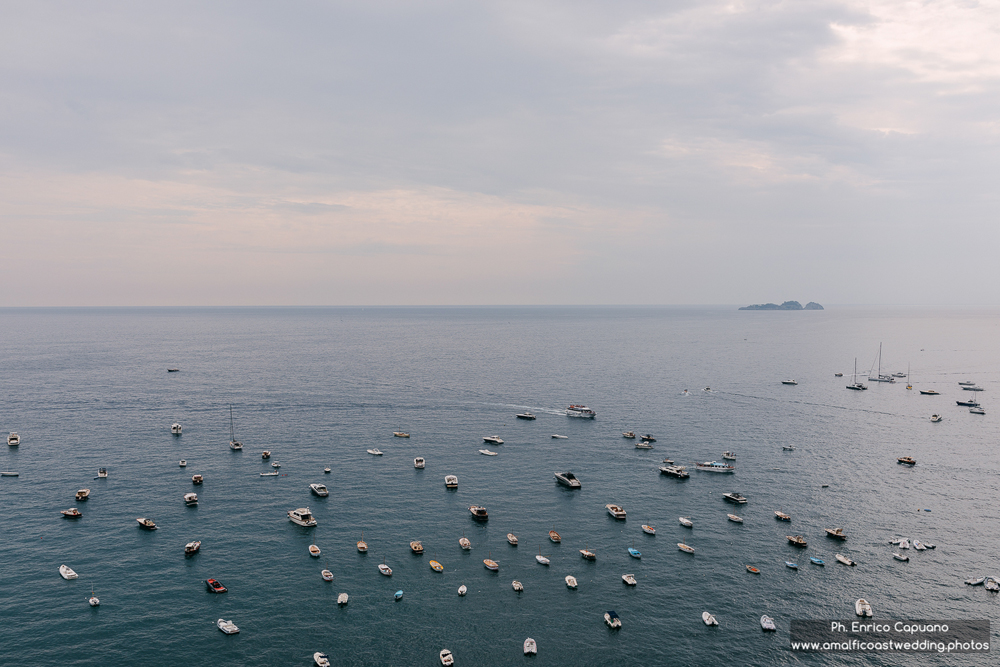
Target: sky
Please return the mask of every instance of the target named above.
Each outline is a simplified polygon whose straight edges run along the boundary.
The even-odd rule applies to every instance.
[[[52,2],[0,3],[0,306],[619,304],[741,304],[791,300],[829,304],[1000,304],[1000,1],[829,0],[774,2],[661,1],[349,2]]]

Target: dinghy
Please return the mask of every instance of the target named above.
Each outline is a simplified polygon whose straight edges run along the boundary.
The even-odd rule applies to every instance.
[[[402,598],[404,594],[403,590],[397,590],[394,595],[394,599],[398,601]]]
[[[871,606],[866,599],[861,598],[856,600],[855,607],[856,615],[862,617],[873,617],[873,611]]]
[[[641,552],[633,547],[630,547],[628,550],[630,556],[637,559],[641,559]]]
[[[442,572],[444,568],[442,564],[435,560],[429,560],[429,564],[432,570],[436,572]]]
[[[894,552],[893,554],[893,558],[899,561],[908,562],[909,560],[909,556],[907,555],[902,555],[898,553]]]
[[[382,456],[383,454],[379,449],[375,448],[371,449],[368,449],[367,452],[368,453],[374,456]]]
[[[647,534],[654,535],[656,534],[656,531],[654,527],[650,525],[644,524],[643,523],[642,528],[643,532]]]
[[[69,580],[78,578],[77,573],[69,567],[65,565],[61,565],[59,568],[59,573],[64,579]]]
[[[576,578],[571,575],[567,575],[564,579],[567,587],[573,589],[577,589],[578,585]]]
[[[537,645],[535,640],[529,637],[524,642],[523,647],[523,651],[524,655],[535,655],[537,652]]]
[[[324,569],[321,571],[321,575],[324,581],[331,582],[333,579],[333,573],[328,569]]]
[[[708,626],[718,626],[719,624],[715,617],[711,614],[705,610],[702,615],[703,622]]]
[[[760,574],[760,570],[758,568],[748,565],[744,566],[746,567],[747,571],[753,574]]]
[[[308,549],[310,556],[315,557],[319,557],[321,554],[321,550],[317,545],[313,544],[314,545],[309,545]]]
[[[463,584],[459,587],[458,591],[458,595],[461,596],[465,596],[467,592],[467,586]]]
[[[913,547],[915,550],[919,550],[921,551],[926,549],[927,548],[923,543],[918,540],[915,539],[913,542]]]
[[[766,615],[762,615],[760,619],[760,623],[763,630],[768,631],[776,631],[776,627],[773,619]]]
[[[225,620],[221,618],[217,620],[217,627],[224,633],[230,635],[239,633],[239,628],[230,620]]]
[[[986,580],[985,575],[984,577],[969,579],[965,581],[965,584],[975,586],[984,584]]]
[[[339,594],[337,600],[337,604],[342,606],[348,604],[349,598],[348,594],[345,592]]]
[[[909,549],[910,545],[909,540],[904,538],[899,542],[898,547],[901,549]]]

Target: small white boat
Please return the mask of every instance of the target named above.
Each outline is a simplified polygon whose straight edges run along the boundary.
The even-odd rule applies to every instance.
[[[442,649],[439,654],[439,658],[442,665],[447,666],[454,665],[454,658],[450,650],[446,649]]]
[[[182,435],[182,427],[180,423],[175,423],[171,425],[171,433],[175,435]]]
[[[379,449],[375,448],[371,449],[368,449],[367,452],[368,453],[374,456],[382,456],[383,454]]]
[[[150,519],[141,517],[136,519],[138,524],[141,529],[150,530],[156,530],[157,528],[156,524]]]
[[[86,501],[89,497],[90,493],[90,489],[82,489],[77,491],[75,496],[77,501]]]
[[[518,538],[512,533],[508,533],[506,536],[508,543],[513,546],[517,546],[518,544]]]
[[[901,549],[908,549],[910,548],[910,544],[908,539],[904,538],[898,543],[898,547]]]
[[[0,471],[0,476],[13,477],[17,477],[19,476],[19,472],[13,471],[2,471],[1,473]]]
[[[786,379],[788,380],[783,380],[781,381],[783,385],[793,385],[793,386],[798,384],[796,380],[792,379]]]
[[[728,451],[727,451],[723,453],[723,459],[728,460],[736,460],[736,456],[734,452]]]
[[[321,550],[317,545],[313,544],[314,545],[309,545],[308,549],[310,556],[315,557],[319,557],[321,554]]]
[[[107,478],[108,476],[108,471],[107,469],[102,467],[103,468],[99,468],[98,474],[98,478]]]
[[[581,553],[582,558],[589,560],[596,560],[596,553],[588,549],[582,549],[578,551]]]
[[[578,585],[576,578],[571,575],[567,575],[564,579],[567,587],[573,589],[577,589]]]
[[[787,514],[780,511],[774,511],[775,516],[778,520],[791,522],[791,515]]]
[[[321,576],[324,581],[331,582],[333,579],[333,572],[327,569],[323,569],[321,572]]]
[[[223,633],[231,635],[239,633],[239,628],[230,620],[225,620],[221,618],[217,620],[217,626]]]
[[[92,595],[88,598],[88,602],[91,607],[96,607],[100,605],[100,601],[98,597],[94,593],[92,588]]]
[[[910,557],[906,555],[902,555],[898,553],[894,552],[893,554],[893,558],[899,561],[908,562]]]
[[[494,435],[495,436],[484,436],[483,439],[484,442],[497,445],[503,444],[504,441],[498,436]]]
[[[348,594],[345,592],[343,592],[338,595],[337,604],[342,606],[348,604],[349,598]]]
[[[536,561],[540,564],[545,565],[550,565],[550,560],[541,554],[541,550],[539,547],[539,553],[535,557]]]
[[[445,482],[446,488],[458,488],[458,480],[457,476],[453,475],[447,475],[445,478]]]
[[[941,416],[937,414],[933,414],[930,419],[931,422],[936,423],[942,421],[942,417]]]
[[[974,586],[981,585],[986,581],[986,577],[984,575],[983,577],[970,579],[965,581],[965,584]]]
[[[535,640],[529,637],[524,641],[523,646],[523,651],[524,655],[535,655],[537,652],[537,645]]]
[[[985,583],[985,589],[992,592],[996,592],[1000,591],[1000,583],[995,578],[991,577],[987,577]]]
[[[274,471],[270,472],[262,472],[258,474],[261,476],[272,476],[277,477],[281,474],[277,471]]]
[[[613,504],[607,504],[605,507],[609,514],[616,519],[622,520],[626,518],[626,511],[620,506]]]
[[[740,517],[734,514],[727,514],[729,521],[739,523],[743,523],[743,519]]]
[[[199,474],[197,474],[192,476],[192,483],[198,485],[202,484],[203,482],[203,476]]]
[[[196,493],[188,493],[184,494],[183,498],[185,505],[189,506],[193,506],[198,504],[198,497]]]
[[[271,455],[272,454],[270,450],[263,450],[261,455],[262,459],[262,460],[266,460],[270,459]]]
[[[711,614],[705,610],[702,615],[703,622],[708,626],[718,626],[719,624],[715,617]]]
[[[782,447],[783,451],[793,451],[795,450],[795,446],[790,444],[788,445],[783,445]]]
[[[656,534],[655,526],[644,524],[641,526],[644,533],[652,535]]]
[[[187,466],[187,461],[182,459],[182,460],[179,461],[179,467],[183,467],[182,468]]]
[[[527,412],[516,414],[516,418],[526,420],[534,420],[537,418],[533,413]]]
[[[913,548],[916,550],[926,550],[927,547],[921,542],[918,540],[914,539],[913,542]]]
[[[497,452],[493,452],[487,449],[482,449],[478,450],[480,454],[488,456],[497,456]]]
[[[380,573],[386,576],[392,576],[392,569],[384,563],[378,565],[378,570],[379,568]]]
[[[19,435],[15,432],[10,432],[7,438],[7,444],[10,446],[18,446],[20,443],[20,439]]]
[[[464,550],[469,550],[472,548],[471,541],[463,535],[463,536],[459,541],[460,547]]]
[[[61,514],[68,518],[78,518],[82,517],[82,514],[76,507],[72,507],[65,510],[61,510]]]
[[[856,615],[862,617],[873,617],[873,612],[872,607],[868,601],[862,598],[856,600],[855,605]]]
[[[678,549],[687,553],[693,554],[695,553],[695,549],[683,543],[677,543]]]
[[[200,549],[201,541],[194,541],[186,544],[184,551],[185,555],[191,555],[197,553]]]
[[[425,459],[422,457],[416,457],[414,460],[414,469],[425,469]]]
[[[59,568],[59,573],[64,579],[69,580],[78,578],[77,573],[69,567],[65,565],[61,565]]]
[[[635,444],[635,448],[649,450],[654,448],[652,444],[648,441],[643,440]]]
[[[978,406],[974,407],[970,407],[969,410],[970,414],[985,415],[985,411],[982,407]]]
[[[407,432],[397,431],[392,433],[394,437],[403,438],[409,438],[410,436],[411,435]]]
[[[633,586],[637,586],[637,581],[635,578],[634,574],[623,574],[622,577],[623,582],[628,585]]]
[[[551,437],[553,439],[566,439],[569,437],[568,436],[557,434],[552,434]]]
[[[555,472],[554,476],[558,483],[573,489],[582,489],[581,481],[571,472]]]
[[[763,630],[768,631],[776,631],[776,627],[773,619],[766,615],[762,615],[760,619],[760,623]]]
[[[330,667],[331,663],[328,655],[324,653],[320,652],[315,652],[313,655],[314,662],[317,667]]]
[[[499,564],[495,561],[489,558],[483,560],[484,567],[489,570],[493,572],[499,572]]]
[[[274,469],[279,469],[281,466],[282,465],[278,462],[273,462],[270,466]]]
[[[611,610],[604,613],[604,618],[607,625],[612,629],[620,629],[622,625],[621,621],[619,617],[615,611]]]
[[[680,524],[686,527],[693,527],[693,522],[689,519],[686,517],[679,517],[679,520]]]
[[[459,587],[458,591],[458,595],[461,596],[465,596],[467,593],[467,586],[463,584]]]
[[[856,562],[845,556],[841,554],[835,554],[836,560],[845,565],[851,566],[855,566]]]
[[[325,485],[318,483],[314,483],[309,485],[312,493],[319,497],[327,497],[329,494],[327,487]]]
[[[298,525],[305,527],[315,527],[317,523],[316,519],[313,517],[309,508],[299,508],[297,509],[288,511],[287,514],[289,520]]]
[[[513,580],[512,583],[512,587],[514,591],[519,592],[523,592],[524,588],[522,583],[521,582],[517,580]]]
[[[330,474],[331,472],[331,468],[327,467],[323,469],[324,474]]]

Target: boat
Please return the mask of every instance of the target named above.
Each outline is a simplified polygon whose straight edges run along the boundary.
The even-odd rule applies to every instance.
[[[489,570],[493,572],[498,572],[499,566],[497,562],[488,557],[488,558],[483,560],[484,567]]]
[[[270,459],[271,455],[271,451],[269,450],[263,450],[261,456],[262,460],[266,460]]]
[[[901,549],[909,549],[910,545],[909,540],[904,538],[898,542],[898,547]]]
[[[316,519],[313,517],[309,508],[299,508],[297,509],[288,511],[287,515],[290,521],[300,526],[307,527],[315,527],[317,523]]]
[[[940,393],[934,390],[919,390],[920,395],[940,395]]]
[[[229,444],[230,449],[234,451],[242,451],[243,444],[235,439],[234,430],[234,425],[233,412],[232,405],[230,405],[231,421],[231,438]]]
[[[661,473],[678,478],[688,478],[690,475],[683,466],[666,465],[668,466],[660,466],[659,469]]]
[[[398,601],[399,600],[403,597],[404,593],[402,589],[396,591],[394,595],[394,599]]]
[[[523,592],[524,588],[522,583],[521,582],[517,580],[513,580],[512,583],[512,587],[514,591],[519,592]]]
[[[443,572],[443,565],[439,562],[435,560],[430,560],[429,565],[433,571],[438,572]]]
[[[186,544],[183,552],[187,555],[191,555],[197,553],[200,549],[201,541],[193,541]]]
[[[783,521],[790,522],[792,517],[788,514],[779,511],[775,511],[774,513],[777,519]]]
[[[446,649],[442,649],[439,654],[439,658],[442,665],[449,666],[454,665],[454,658],[450,650]]]
[[[535,420],[536,416],[529,412],[527,412],[516,414],[516,418],[526,420]]]
[[[484,442],[492,444],[499,445],[503,444],[504,442],[499,436],[493,435],[495,436],[484,436],[483,439]]]
[[[553,434],[549,437],[551,437],[551,439],[568,439],[568,436],[557,434]]]
[[[765,614],[760,617],[760,623],[763,630],[768,631],[776,631],[776,627],[773,619]]]
[[[830,537],[842,540],[846,540],[848,536],[843,532],[843,528],[837,528],[833,529],[829,528],[826,528],[825,531],[828,537]]]
[[[78,518],[82,517],[82,513],[76,507],[72,507],[60,512],[67,518]]]
[[[416,457],[414,460],[414,469],[425,469],[425,459],[422,457]]]
[[[541,550],[539,548],[539,554],[536,555],[535,558],[538,563],[544,565],[550,565],[550,559],[546,557],[541,554]]]
[[[643,524],[641,527],[644,533],[652,535],[655,535],[656,533],[655,527],[651,526],[652,525]]]
[[[640,435],[640,440],[643,442],[649,443],[656,442],[656,438],[652,435],[650,434],[646,434],[641,436]]]
[[[535,640],[529,637],[523,642],[523,651],[524,655],[535,655],[537,652],[537,644]]]
[[[315,544],[311,544],[308,548],[309,555],[313,557],[317,558],[321,555],[321,551],[319,547]]]
[[[384,559],[383,563],[377,566],[380,573],[385,576],[392,576],[392,569],[386,564]]]
[[[748,565],[744,565],[747,570],[747,571],[753,574],[760,574],[760,570],[757,568],[753,566]]]
[[[366,553],[368,549],[368,545],[363,538],[363,530],[362,532],[362,539],[356,543],[357,550],[362,553]]]
[[[867,387],[861,383],[857,382],[857,358],[855,358],[854,371],[852,378],[852,383],[845,387],[849,389],[858,391],[867,390]]]
[[[76,579],[78,578],[78,574],[67,565],[61,565],[59,568],[59,572],[62,577],[67,580]]]
[[[20,443],[20,436],[15,432],[10,432],[7,438],[7,444],[10,446],[18,446]]]
[[[780,382],[784,385],[796,385],[798,384],[796,380],[792,379],[786,379],[788,380],[783,380]]]
[[[958,385],[963,386],[976,386],[976,382],[966,380],[964,381],[960,381],[959,380]]]
[[[189,506],[193,506],[198,504],[198,498],[196,493],[188,493],[183,495],[183,499],[185,503],[185,505]]]
[[[897,462],[900,464],[910,465],[911,466],[915,465],[916,461],[912,457],[908,456],[905,456],[897,458]]]
[[[648,441],[643,440],[635,444],[635,449],[641,449],[648,450],[653,449],[653,445]]]
[[[225,620],[221,618],[216,622],[218,627],[224,634],[230,635],[239,633],[239,628],[230,620]]]
[[[187,466],[187,461],[183,459],[179,461],[179,467],[183,467],[182,468]]]
[[[783,451],[794,451],[796,447],[792,444],[787,444],[789,445],[783,445],[782,448]]]
[[[328,569],[322,569],[321,572],[321,576],[324,581],[331,582],[333,581],[333,572]]]
[[[564,579],[567,587],[573,589],[577,589],[578,585],[576,578],[571,575],[567,575]]]
[[[913,543],[913,548],[916,550],[926,550],[927,547],[920,541],[916,539],[914,539],[912,545]]]
[[[841,372],[836,372],[835,375],[835,377],[843,377],[843,373]]]
[[[873,611],[869,602],[863,598],[856,599],[855,606],[856,615],[862,617],[873,617]]]
[[[488,520],[488,515],[487,508],[482,506],[476,506],[474,505],[469,507],[469,510],[473,518],[478,521],[484,521]]]
[[[309,485],[312,493],[319,497],[327,497],[329,494],[327,487],[323,484],[319,483],[314,483]]]
[[[214,593],[219,594],[227,592],[228,589],[220,582],[214,578],[210,578],[205,581],[208,591]]]
[[[747,504],[748,499],[737,492],[724,493],[723,496],[727,501],[738,504]]]
[[[518,538],[512,533],[507,533],[506,537],[509,544],[513,546],[518,546]]]
[[[457,476],[453,475],[447,475],[445,478],[445,482],[446,488],[458,488],[458,480]]]
[[[419,555],[423,553],[424,549],[421,542],[416,540],[410,542],[411,552]]]
[[[580,480],[571,472],[557,472],[553,474],[558,483],[573,489],[581,489],[582,487]]]
[[[594,419],[596,416],[596,412],[583,405],[570,405],[566,410],[566,415],[570,417],[585,418]]]
[[[13,471],[2,471],[1,473],[0,471],[0,476],[11,477],[17,477],[19,476],[19,472]]]
[[[981,585],[986,581],[985,575],[984,577],[969,579],[965,581],[965,584],[974,586]]]
[[[329,474],[332,472],[331,469],[332,468],[327,467],[323,469],[324,474]]]
[[[98,478],[107,478],[108,476],[108,471],[107,469],[102,467],[103,468],[99,468],[98,474]]]
[[[677,543],[678,549],[687,553],[693,554],[695,553],[695,549],[683,543]]]
[[[623,438],[630,439],[634,439],[636,438],[636,434],[632,431],[627,431],[622,433]]]
[[[785,537],[792,545],[799,547],[806,547],[807,543],[803,536],[799,535]]]
[[[624,583],[630,586],[637,586],[637,581],[635,578],[634,574],[629,573],[627,574],[623,574],[621,577]]]
[[[974,386],[963,386],[962,389],[966,391],[980,392],[985,390],[984,389],[984,388],[976,386],[972,385]]]
[[[674,461],[673,460],[669,458],[665,458],[662,462],[666,465],[674,465]]]
[[[406,432],[398,431],[396,431],[392,433],[394,437],[403,438],[409,438],[410,434]]]
[[[561,537],[559,533],[554,530],[550,530],[548,533],[550,540],[555,543],[561,543]]]
[[[586,548],[579,550],[582,557],[587,560],[596,560],[596,553]]]
[[[689,528],[693,527],[693,523],[689,518],[685,517],[679,517],[679,520],[680,524],[684,526]]]
[[[734,514],[727,514],[729,521],[739,523],[743,523],[743,519],[740,517]]]
[[[179,369],[177,368],[168,368],[167,371],[168,373],[172,373],[179,372]]]
[[[735,467],[731,465],[714,461],[707,462],[699,462],[695,464],[697,470],[720,473],[731,473],[735,472]]]
[[[727,451],[722,454],[723,459],[726,460],[736,460],[736,456],[734,452],[728,451]]]
[[[458,591],[458,595],[461,596],[465,596],[467,592],[467,586],[463,584],[459,587]]]
[[[376,448],[371,448],[373,449],[367,449],[366,452],[374,456],[382,456],[383,454],[380,450]]]
[[[907,555],[903,555],[896,552],[893,553],[893,558],[899,561],[908,562],[909,560],[909,556]]]
[[[836,554],[835,557],[837,561],[845,565],[851,566],[855,566],[856,562],[845,556],[841,554]]]
[[[90,489],[81,489],[76,492],[75,497],[77,501],[86,501],[89,497],[90,493]]]
[[[797,563],[788,561],[784,561],[787,568],[792,569],[798,569],[798,567]]]
[[[969,408],[969,413],[973,414],[984,415],[985,415],[985,410],[981,407],[976,406],[978,407],[973,407]]]
[[[942,421],[942,417],[941,416],[937,414],[933,414],[930,418],[931,423],[936,423]]]
[[[715,617],[711,614],[705,610],[702,615],[703,622],[708,626],[718,626],[719,624]]]
[[[621,520],[626,519],[626,511],[620,506],[613,504],[607,504],[605,507],[610,515],[616,519]]]
[[[313,660],[317,667],[330,667],[331,663],[328,655],[324,653],[320,652],[315,652],[313,655]]]
[[[277,470],[270,472],[263,472],[259,473],[259,476],[271,476],[278,477],[280,474]]]
[[[464,550],[470,550],[472,547],[471,542],[468,538],[464,536],[459,540],[460,547]]]
[[[497,452],[493,452],[487,449],[481,449],[479,450],[478,450],[480,454],[488,456],[497,456],[498,454]]]
[[[871,371],[876,367],[874,362],[869,374],[869,381],[887,383],[895,383],[895,378],[891,375],[881,373],[881,361],[882,343],[880,343],[879,351],[877,357],[878,371],[876,375],[872,376]]]
[[[973,397],[967,400],[960,400],[956,401],[957,406],[974,407],[980,407],[980,403]]]
[[[985,584],[985,589],[992,592],[996,592],[1000,591],[1000,583],[995,578],[991,577],[987,577]]]
[[[628,552],[630,556],[637,559],[641,559],[641,553],[638,549],[634,548],[634,545],[628,549]]]
[[[825,566],[825,561],[818,557],[810,556],[810,560],[813,564]]]
[[[171,425],[171,433],[174,435],[182,435],[182,427],[180,423],[175,423]]]
[[[338,595],[337,604],[341,606],[348,604],[349,600],[349,595],[345,592],[343,592]]]
[[[100,601],[97,597],[92,588],[92,595],[88,598],[88,602],[91,607],[96,607],[100,605]]]
[[[609,628],[613,629],[617,629],[621,628],[621,621],[619,617],[615,611],[611,610],[605,612],[604,617],[605,621]]]
[[[156,524],[150,519],[141,517],[136,519],[140,528],[147,530],[156,530],[157,528]]]

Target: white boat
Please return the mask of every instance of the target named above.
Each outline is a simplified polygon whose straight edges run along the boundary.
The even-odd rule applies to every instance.
[[[327,487],[325,485],[318,483],[314,483],[309,485],[311,492],[320,497],[327,497],[329,494]]]
[[[487,449],[482,449],[478,450],[480,454],[488,456],[497,456],[497,452],[493,452]]]
[[[967,381],[960,381],[957,383],[961,386],[976,386],[976,382],[965,380]]]
[[[873,377],[870,369],[868,381],[888,383],[895,383],[895,378],[891,375],[881,373],[881,358],[882,344],[880,344],[877,360],[878,366],[878,372]],[[876,367],[873,362],[872,371]]]
[[[263,472],[259,473],[259,476],[272,476],[277,477],[281,474],[277,471],[274,471],[270,472]]]
[[[262,460],[266,460],[270,459],[272,452],[269,450],[263,450],[261,455],[262,459]]]
[[[183,467],[182,468],[187,466],[187,461],[182,459],[182,460],[179,461],[179,467]]]
[[[483,439],[484,442],[497,445],[503,444],[504,441],[498,436],[494,435],[495,436],[484,436]]]
[[[60,511],[65,517],[70,518],[78,518],[82,517],[82,513],[76,507],[72,507],[65,510]]]
[[[740,517],[736,515],[732,514],[727,514],[728,519],[733,522],[739,523],[743,523],[743,519]]]
[[[773,619],[766,615],[762,615],[760,619],[760,623],[763,630],[768,631],[776,631],[776,627]]]
[[[324,653],[320,652],[315,652],[313,655],[314,662],[317,667],[330,667],[331,663],[328,655]]]
[[[553,434],[549,437],[551,437],[551,439],[568,439],[568,436],[557,434]]]
[[[612,629],[620,629],[622,625],[621,621],[619,617],[615,611],[611,610],[612,611],[607,611],[604,615],[605,623]]]
[[[17,432],[10,432],[7,438],[7,444],[10,446],[18,446],[20,443],[20,438]]]
[[[362,532],[362,539],[356,543],[357,550],[362,553],[366,553],[368,549],[368,545],[363,538],[363,530]]]
[[[573,589],[577,589],[578,585],[576,578],[571,575],[567,575],[564,579],[567,587]]]
[[[592,551],[588,549],[583,549],[579,550],[583,558],[589,560],[596,560],[596,553]]]
[[[634,574],[623,574],[622,579],[625,584],[632,586],[637,586],[637,581]]]
[[[640,441],[635,444],[635,448],[640,449],[644,449],[646,450],[653,449],[653,445],[647,441]]]
[[[835,559],[845,565],[852,566],[856,565],[856,562],[841,554],[835,554]]]
[[[583,488],[580,481],[572,472],[556,472],[554,475],[558,483],[571,488],[576,489]]]
[[[11,477],[17,477],[19,476],[19,472],[13,471],[2,471],[1,473],[0,471],[0,476]]]
[[[985,576],[982,577],[969,579],[964,582],[968,585],[976,586],[984,584],[986,580]]]
[[[583,405],[570,405],[566,411],[567,416],[572,417],[594,419],[596,416],[596,412]]]
[[[524,641],[523,646],[523,651],[524,655],[535,655],[537,652],[537,644],[535,640],[529,637]]]
[[[82,489],[77,491],[75,497],[77,501],[84,501],[88,499],[90,494],[90,489]]]
[[[913,548],[920,551],[925,550],[927,548],[923,543],[918,540],[914,539],[913,542]]]
[[[724,460],[736,460],[736,456],[734,452],[728,451],[724,452],[722,456]]]
[[[425,469],[425,459],[422,457],[416,457],[414,460],[414,469]]]
[[[508,533],[506,536],[508,543],[513,546],[518,546],[518,538],[512,533]]]
[[[626,511],[620,506],[613,504],[607,504],[605,507],[609,514],[616,519],[621,520],[626,519]]]
[[[460,547],[464,550],[469,550],[472,548],[471,541],[463,535],[463,536],[459,541]]]
[[[854,371],[852,378],[852,384],[846,386],[847,389],[859,391],[867,390],[867,386],[866,386],[861,383],[857,382],[857,358],[855,358]]]
[[[410,436],[411,435],[407,432],[397,431],[392,433],[394,437],[403,438],[409,438]]]
[[[73,570],[69,567],[65,565],[61,565],[59,568],[59,572],[62,577],[67,580],[76,579],[78,578],[78,574]]]
[[[323,580],[329,582],[333,580],[333,572],[328,569],[322,569],[321,572],[321,576]]]
[[[231,438],[229,444],[230,449],[236,451],[241,451],[243,448],[243,444],[235,439],[234,430],[234,423],[232,405],[230,405],[231,419]]]
[[[384,563],[378,565],[378,570],[379,568],[380,573],[386,576],[392,576],[392,569]]]
[[[985,583],[985,589],[992,592],[996,592],[1000,591],[1000,583],[995,578],[991,577],[987,577]]]
[[[367,449],[366,452],[374,456],[382,456],[383,454],[380,450],[376,448],[371,448],[373,449]]]
[[[136,519],[140,528],[147,530],[157,530],[157,527],[154,521],[148,518],[143,518],[141,517]]]
[[[329,474],[332,472],[331,469],[332,468],[327,467],[323,469],[324,474]]]
[[[182,435],[182,427],[180,423],[175,423],[171,425],[171,433],[175,435]]]
[[[693,527],[693,523],[689,518],[685,517],[679,517],[679,521],[681,525],[685,526],[690,528]]]
[[[873,611],[871,606],[866,599],[861,598],[856,600],[855,607],[856,615],[862,617],[873,617]]]
[[[471,514],[473,519],[479,521],[488,521],[488,512],[486,506],[478,506],[474,505],[469,507],[470,514]]]
[[[239,628],[230,620],[225,620],[221,618],[217,620],[217,626],[223,633],[231,635],[239,633]]]
[[[343,592],[338,595],[337,604],[342,606],[348,604],[349,600],[349,595],[345,592]]]
[[[701,462],[695,463],[696,469],[709,472],[724,473],[735,473],[735,467],[731,465],[714,461],[710,461],[708,462]]]
[[[459,587],[458,591],[458,595],[461,596],[465,596],[467,592],[467,586],[463,584]]]
[[[933,414],[930,418],[931,423],[936,423],[942,421],[942,417],[941,416],[937,414]]]
[[[978,406],[977,407],[973,407],[969,408],[969,412],[972,414],[985,415],[985,411],[982,407]]]
[[[786,379],[788,380],[783,380],[781,381],[783,385],[797,385],[797,381],[793,379]]]
[[[659,471],[663,474],[679,478],[689,478],[689,474],[684,466],[666,465],[659,467]]]
[[[545,565],[550,565],[550,560],[542,555],[539,547],[539,553],[535,557],[536,561],[540,564]]]
[[[683,543],[677,543],[678,549],[687,553],[693,554],[695,553],[695,549]]]
[[[512,583],[512,587],[514,591],[519,592],[523,592],[524,588],[522,583],[521,582],[517,580],[513,580]]]
[[[792,520],[790,515],[780,511],[774,511],[775,517],[779,520],[789,522]]]
[[[644,524],[641,526],[644,533],[652,535],[655,535],[656,533],[655,527],[651,525]]]
[[[901,549],[908,549],[910,548],[910,544],[908,539],[904,538],[898,543],[898,547]]]
[[[308,549],[310,556],[319,558],[318,557],[322,554],[320,549],[316,544],[309,545]]]
[[[193,506],[198,504],[198,498],[196,493],[188,493],[184,494],[183,498],[185,505],[189,506]]]
[[[270,464],[273,469],[278,469],[282,466],[281,465],[279,462],[276,461]]]
[[[627,431],[622,433],[623,438],[630,439],[634,439],[637,437],[636,436],[635,432],[631,431]]]
[[[197,553],[200,549],[201,541],[194,541],[186,544],[183,552],[187,555],[191,555]]]
[[[108,476],[108,470],[105,468],[99,468],[98,474],[98,478],[107,478]]]
[[[708,626],[718,626],[719,624],[715,617],[711,614],[705,610],[702,615],[703,622]]]
[[[288,511],[287,514],[289,520],[298,525],[305,527],[313,527],[317,525],[317,520],[313,517],[309,508],[299,508],[297,509]]]
[[[908,562],[910,557],[906,555],[902,555],[898,553],[894,552],[893,554],[893,558],[899,561]]]
[[[458,480],[457,476],[453,475],[447,475],[445,478],[445,484],[447,488],[458,488]]]
[[[446,649],[442,649],[439,654],[439,658],[442,665],[449,666],[454,665],[454,658],[450,650]]]
[[[537,418],[533,413],[527,412],[516,414],[516,418],[526,420],[534,420]]]
[[[197,474],[192,476],[192,483],[198,485],[202,484],[203,482],[203,476],[199,474]]]
[[[92,588],[92,595],[88,598],[88,602],[91,607],[96,607],[100,605],[100,601],[98,597],[94,593]]]
[[[791,444],[787,445],[783,445],[782,448],[783,451],[793,451],[795,450],[795,446]]]
[[[981,392],[985,389],[977,386],[963,386],[962,389],[968,391]]]
[[[737,504],[746,504],[748,501],[748,499],[737,492],[729,492],[723,494],[725,500]]]

